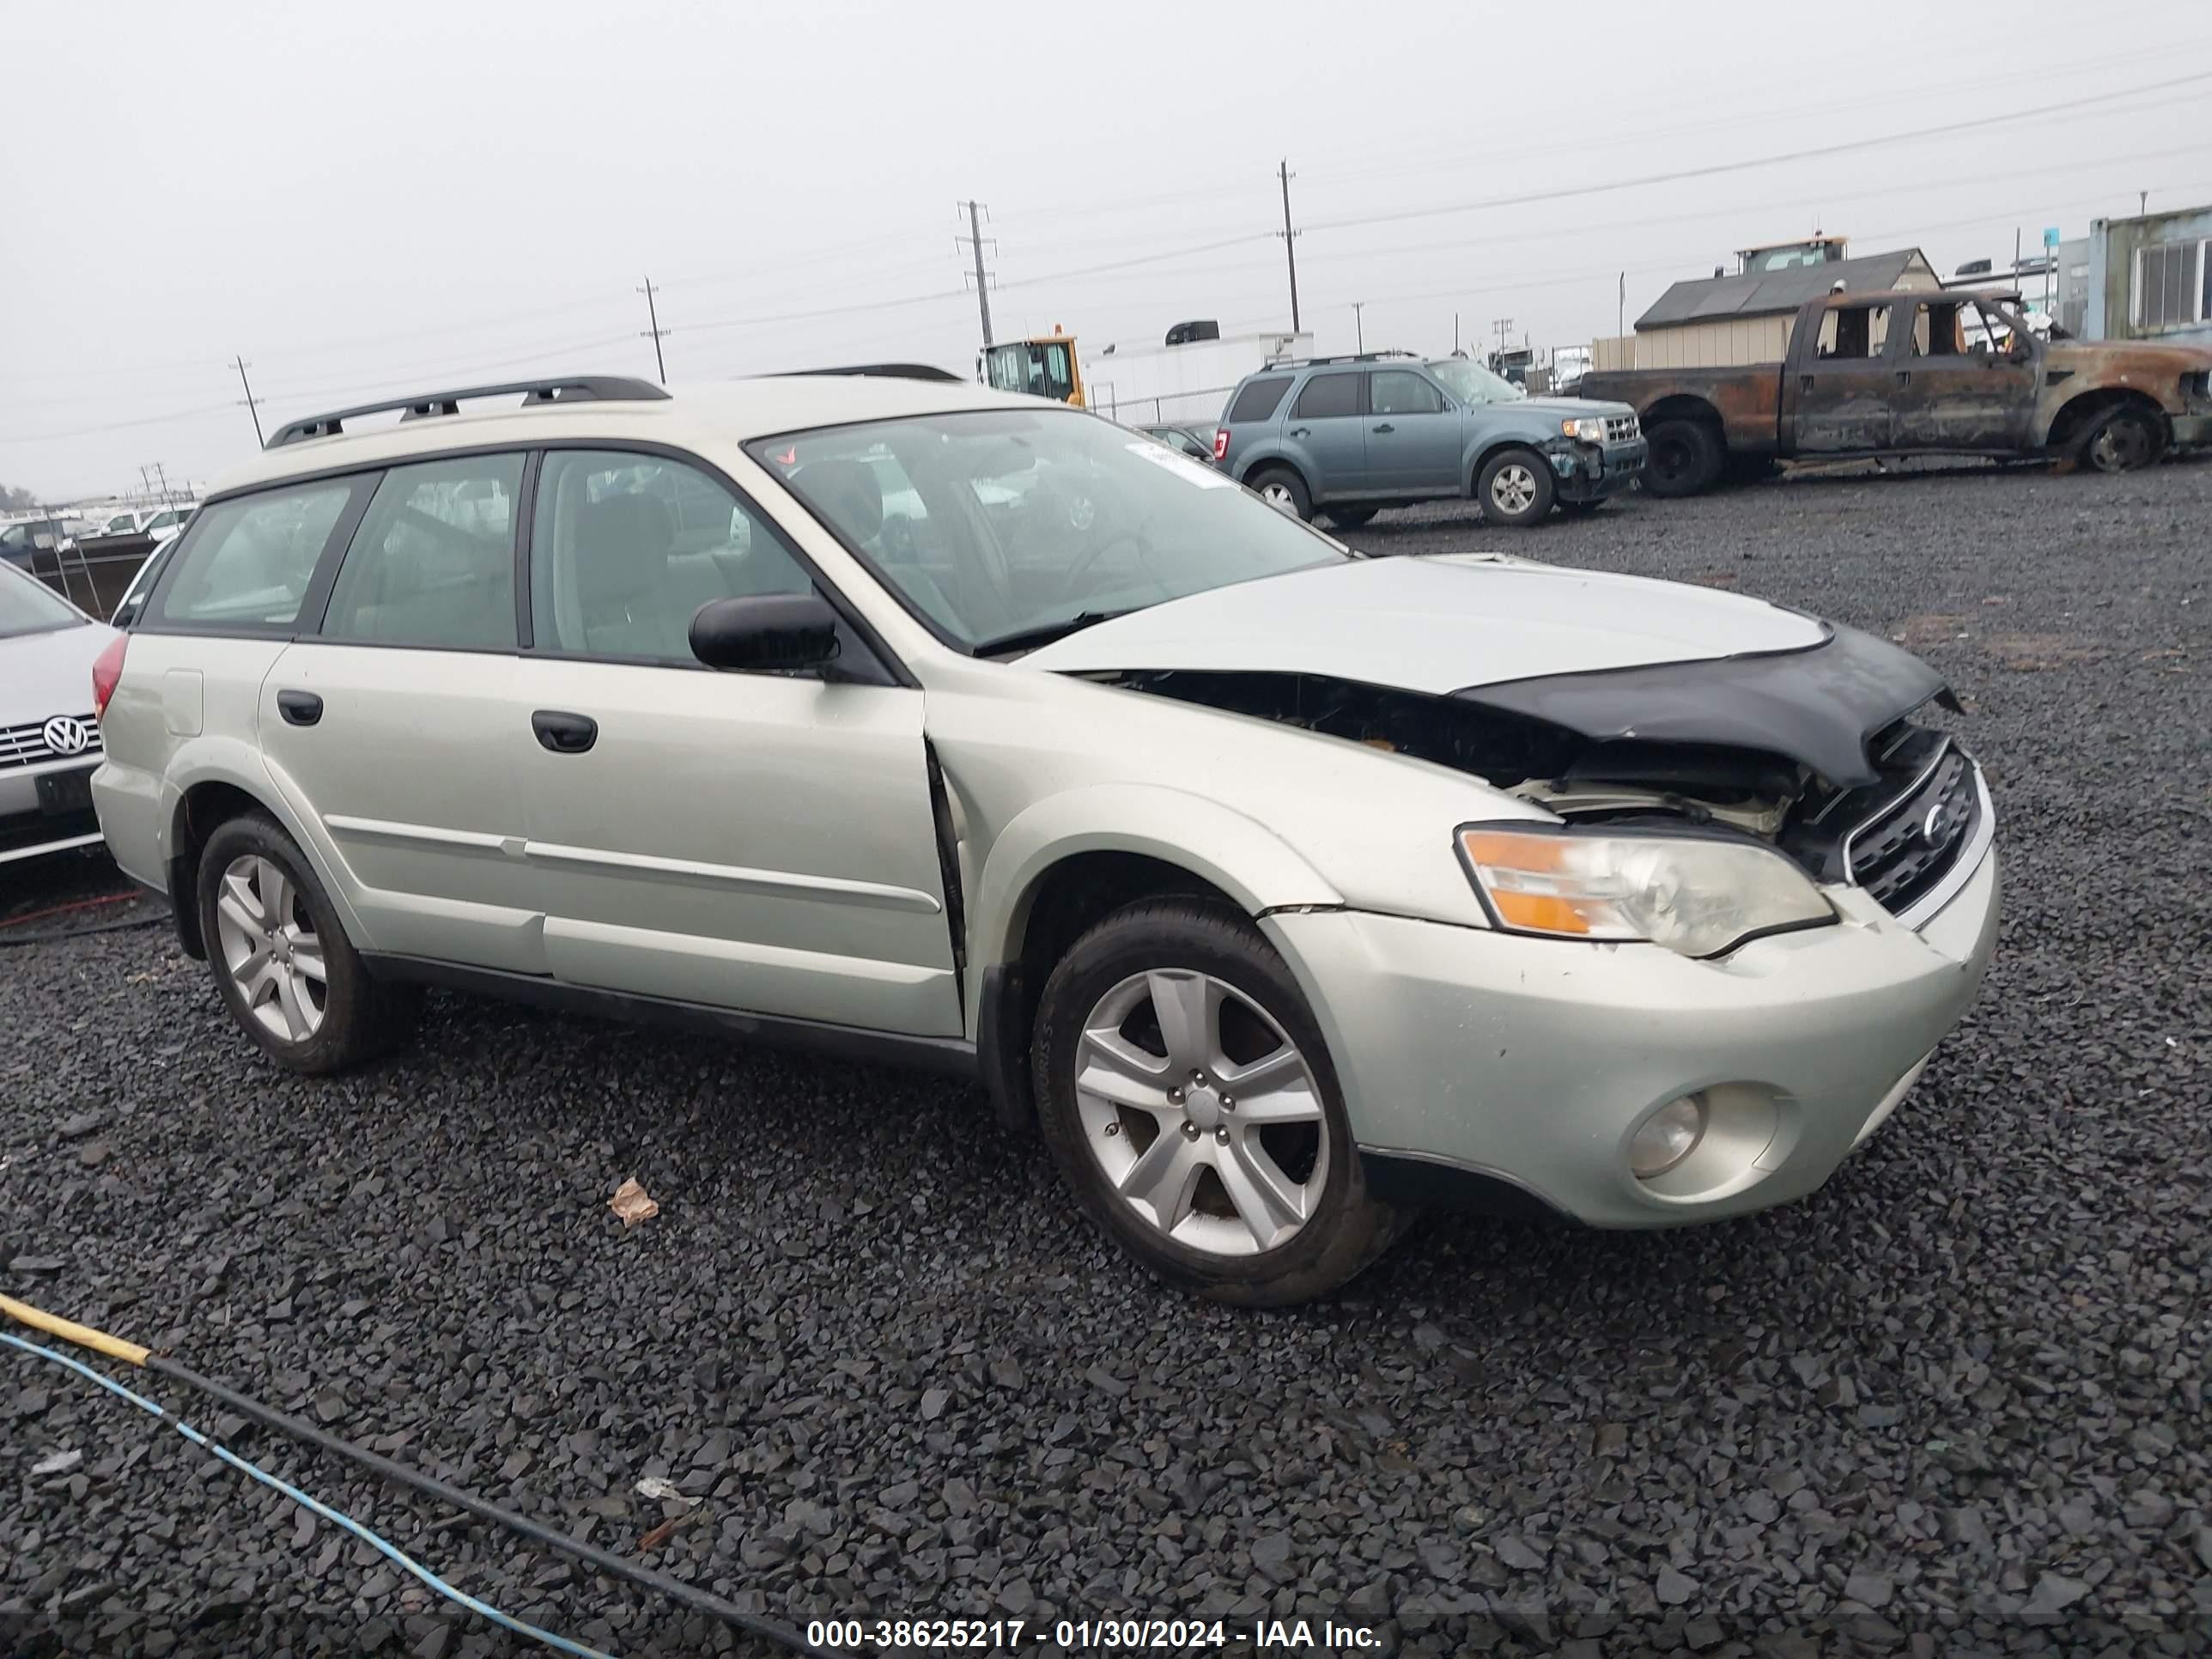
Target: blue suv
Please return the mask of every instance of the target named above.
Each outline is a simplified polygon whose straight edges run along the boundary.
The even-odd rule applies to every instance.
[[[1492,523],[1520,526],[1541,521],[1556,506],[1584,511],[1630,486],[1645,465],[1646,447],[1634,411],[1628,404],[1563,398],[1535,398],[1480,364],[1463,358],[1424,360],[1407,353],[1375,353],[1273,364],[1240,381],[1214,439],[1217,463],[1229,474],[1304,520],[1321,512],[1340,528],[1364,525],[1381,508],[1450,497],[1473,498]]]

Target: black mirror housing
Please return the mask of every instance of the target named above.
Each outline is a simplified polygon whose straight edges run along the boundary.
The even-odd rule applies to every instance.
[[[823,666],[839,655],[838,614],[819,593],[738,596],[712,601],[696,612],[688,634],[693,653],[704,665],[721,671],[787,671]]]

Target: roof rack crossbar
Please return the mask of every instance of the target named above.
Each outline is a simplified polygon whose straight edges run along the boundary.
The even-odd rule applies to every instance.
[[[1376,351],[1342,355],[1283,358],[1272,361],[1267,365],[1270,368],[1279,368],[1418,359],[1419,354],[1407,349],[1383,349]]]
[[[482,386],[385,400],[313,416],[287,424],[269,439],[264,447],[271,449],[308,440],[341,434],[345,421],[368,415],[399,411],[404,421],[457,415],[460,401],[521,394],[526,407],[559,401],[661,401],[670,397],[665,388],[639,379],[614,376],[576,376]]]
[[[941,368],[914,362],[887,362],[786,371],[771,378],[788,378],[824,376],[857,376],[893,378],[944,383],[962,384],[962,377]]]

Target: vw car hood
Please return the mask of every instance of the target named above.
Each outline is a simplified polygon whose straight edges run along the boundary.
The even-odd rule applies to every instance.
[[[1058,672],[1192,670],[1311,673],[1434,695],[1567,672],[1607,671],[1814,647],[1828,635],[1821,623],[1758,600],[1690,586],[1495,558],[1459,556],[1355,560],[1202,592],[1092,626],[1024,657],[1025,666]]]
[[[1874,781],[1866,739],[1946,690],[1940,675],[1889,642],[1754,599],[1686,585],[1486,556],[1359,560],[1212,590],[1091,626],[1021,659],[1027,668],[1084,674],[1275,674],[1315,676],[1470,702],[1606,744],[1706,745],[1773,754],[1802,763],[1841,787]]]
[[[115,633],[104,624],[88,623],[43,632],[0,638],[0,727],[42,722],[56,714],[84,715],[92,708],[91,666]]]

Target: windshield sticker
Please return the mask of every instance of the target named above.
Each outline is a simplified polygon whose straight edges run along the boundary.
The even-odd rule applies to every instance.
[[[1222,473],[1200,465],[1167,446],[1148,439],[1130,441],[1126,447],[1132,453],[1175,473],[1196,487],[1206,489],[1236,488],[1235,482]]]

